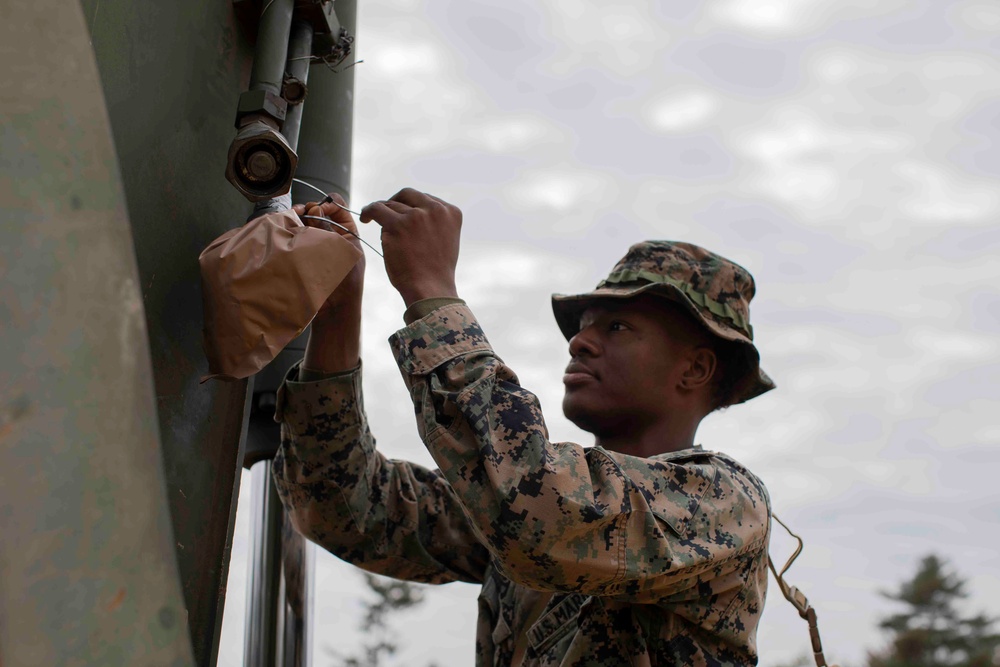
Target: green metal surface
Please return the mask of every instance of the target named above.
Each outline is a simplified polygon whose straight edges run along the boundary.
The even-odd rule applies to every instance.
[[[80,5],[40,0],[30,3],[7,3],[0,27],[0,156],[0,490],[0,664],[62,666],[193,665],[167,505],[142,297],[123,190],[101,86]]]
[[[205,373],[198,254],[216,236],[244,222],[247,204],[223,177],[236,104],[249,79],[253,56],[227,1],[85,0],[67,7],[45,2],[8,7],[0,47],[8,64],[2,91],[0,191],[4,210],[0,272],[3,371],[0,375],[0,436],[3,440],[1,517],[5,547],[1,549],[0,664],[193,664],[213,665],[216,661],[249,401],[247,382],[198,384]],[[332,73],[318,65],[311,78],[301,143],[311,162],[301,174],[325,188],[348,194],[353,72]],[[342,25],[353,31],[355,4],[337,2]]]
[[[89,26],[112,125],[134,237],[151,350],[168,499],[174,527],[175,545],[196,664],[215,664],[226,584],[248,402],[246,382],[198,384],[207,367],[202,348],[202,320],[198,254],[214,237],[244,222],[248,203],[224,178],[227,151],[234,134],[233,122],[240,93],[246,89],[252,62],[252,49],[242,36],[228,1],[84,0],[82,4]]]
[[[296,176],[312,183],[328,192],[338,192],[349,201],[351,168],[354,97],[354,68],[349,66],[356,62],[356,47],[354,53],[337,67],[337,72],[332,72],[322,65],[314,65],[310,75],[308,100],[304,107],[298,146],[299,160]],[[341,26],[352,36],[356,36],[357,0],[336,0],[335,5],[337,17]],[[315,200],[315,193],[296,184],[292,191],[294,202]]]

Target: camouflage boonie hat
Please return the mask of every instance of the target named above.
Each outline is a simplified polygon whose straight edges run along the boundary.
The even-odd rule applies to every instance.
[[[610,275],[591,292],[577,295],[552,295],[552,303],[557,323],[568,340],[578,332],[581,314],[597,300],[633,298],[646,292],[664,297],[685,307],[693,317],[715,335],[726,340],[744,344],[748,371],[735,387],[731,400],[733,404],[744,402],[774,388],[774,382],[759,367],[759,354],[753,343],[753,331],[749,321],[749,303],[755,293],[754,279],[746,269],[718,255],[692,244],[668,241],[646,241],[632,246],[624,258],[615,266]]]

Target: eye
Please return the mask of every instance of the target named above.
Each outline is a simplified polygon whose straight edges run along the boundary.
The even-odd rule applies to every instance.
[[[624,331],[628,329],[627,325],[623,322],[619,320],[612,320],[608,326],[608,330],[613,332],[620,331]]]

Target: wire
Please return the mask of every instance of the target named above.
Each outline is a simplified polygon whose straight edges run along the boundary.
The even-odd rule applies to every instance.
[[[308,187],[323,195],[324,197],[323,203],[327,202],[332,203],[336,206],[356,216],[360,217],[360,213],[352,210],[332,200],[329,194],[316,186],[301,179],[297,178],[293,178],[292,181]]]
[[[381,257],[385,256],[377,249],[366,241],[359,235],[343,225],[324,217],[308,215],[303,215],[299,217],[310,219],[323,221],[333,225],[347,232],[355,237]]]

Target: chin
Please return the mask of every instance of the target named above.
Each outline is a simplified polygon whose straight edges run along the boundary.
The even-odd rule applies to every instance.
[[[601,415],[596,411],[589,409],[567,395],[564,399],[562,407],[564,415],[569,421],[582,430],[596,436],[603,432],[602,425],[606,420],[601,418]]]

